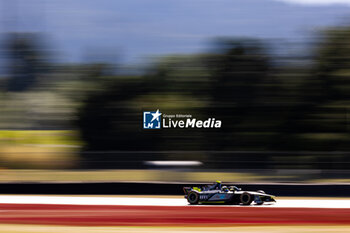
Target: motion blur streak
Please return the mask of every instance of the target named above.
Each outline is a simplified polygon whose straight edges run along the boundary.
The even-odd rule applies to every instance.
[[[133,206],[190,206],[185,198],[170,198],[165,196],[149,197],[103,197],[95,196],[91,197],[77,196],[58,196],[52,195],[48,196],[38,195],[33,196],[31,195],[0,195],[0,204],[34,204],[63,205],[97,205],[116,206],[120,205]],[[285,198],[281,199],[278,199],[277,203],[271,204],[266,204],[262,206],[256,205],[247,208],[257,208],[268,207],[275,208],[279,207],[288,208],[315,208],[350,209],[350,199],[342,198],[338,199],[322,198],[324,199],[316,198],[308,198],[310,199],[298,198],[291,199],[289,198]],[[221,207],[236,208],[241,208],[239,206],[225,205],[221,205]],[[196,206],[200,208],[204,206]],[[247,207],[241,207],[242,209]]]
[[[350,224],[350,209],[336,209],[298,208],[250,208],[196,207],[135,206],[108,206],[58,205],[4,204],[0,206],[2,214],[0,217],[0,223],[31,224],[75,225],[92,226],[175,226],[179,224],[192,226],[197,225],[205,225],[209,226],[214,225],[228,226],[237,225],[254,225],[275,224],[273,225],[286,224],[337,224],[346,225]]]
[[[191,31],[199,25],[192,23],[192,14],[184,9],[196,9],[201,13],[205,7],[213,11],[211,17],[201,17],[204,21],[223,17],[235,25],[235,21],[220,12],[224,12],[237,4],[219,0],[215,8],[206,1],[201,5],[196,1],[191,2],[161,3],[157,0],[146,0],[149,4],[138,2],[139,7],[147,5],[147,13],[138,11],[134,1],[127,3],[106,0],[99,4],[93,1],[84,4],[55,1],[4,1],[1,5],[3,17],[1,61],[0,98],[0,156],[1,166],[5,168],[60,169],[75,169],[148,168],[143,161],[164,160],[189,160],[203,162],[202,170],[237,169],[300,169],[330,174],[336,179],[348,179],[350,142],[348,116],[350,82],[348,76],[349,50],[348,41],[350,37],[349,28],[343,25],[330,27],[328,23],[324,23],[324,30],[315,31],[308,37],[301,40],[290,37],[290,41],[253,36],[239,37],[220,27],[220,22],[212,21],[216,28],[224,31],[200,36],[209,43],[201,44],[202,49],[193,49],[194,43],[174,35],[184,35],[180,28],[174,27],[171,34],[167,24],[176,24],[170,16],[183,11],[183,18],[173,17],[184,22],[184,30]],[[142,112],[156,109],[171,114],[188,114],[199,119],[217,118],[222,121],[221,129],[182,129],[142,130]],[[160,56],[159,48],[147,40],[161,40],[151,27],[156,21],[169,34],[163,35],[192,45],[187,49],[181,49],[174,53],[172,47],[167,50],[162,43],[156,43],[164,49]],[[150,47],[149,57],[126,64],[121,55],[130,56],[127,52],[119,54],[115,47],[136,47],[130,53],[144,54],[139,45],[143,42],[141,34],[148,34],[145,39]],[[278,14],[293,7],[281,2],[265,0],[264,9]],[[251,10],[263,1],[238,1]],[[309,6],[307,13],[321,14],[326,8]],[[341,14],[343,8],[334,7],[326,11],[332,16]],[[88,56],[72,56],[73,61],[59,54],[76,54],[80,52]],[[116,38],[106,38],[107,31]],[[309,175],[308,179],[325,178]],[[269,22],[271,18],[257,14]],[[135,27],[129,27],[130,19]],[[295,180],[306,179],[302,175]],[[99,48],[104,43],[108,48]],[[134,35],[135,41],[127,36]],[[180,150],[189,153],[175,153]],[[225,154],[214,152],[233,152]],[[252,23],[247,21],[247,28]],[[169,40],[169,45],[176,42]],[[131,155],[129,151],[137,152]],[[220,37],[214,35],[228,35]]]
[[[121,1],[109,0],[0,0],[0,183],[10,194],[67,193],[86,194],[90,192],[136,194],[141,181],[185,184],[199,182],[208,183],[219,179],[231,184],[290,182],[305,185],[305,192],[292,194],[312,196],[313,183],[339,184],[336,188],[320,192],[321,196],[348,196],[346,186],[350,181],[350,25],[348,21],[350,6],[345,0],[304,1],[294,0],[135,0]],[[51,196],[9,196],[0,197],[0,231],[12,232],[2,224],[43,224],[60,225],[123,226],[210,226],[327,224],[341,226],[349,232],[349,201],[313,199],[309,201],[283,200],[272,207],[185,206],[184,199],[173,200],[85,197],[74,198]],[[144,112],[158,111],[155,119],[164,119],[164,115],[191,115],[198,123],[220,121],[220,128],[166,128],[144,129]],[[162,186],[153,186],[152,193],[160,194]],[[126,182],[130,182],[127,190],[114,186],[116,180],[121,188]],[[281,193],[291,193],[287,186],[282,185]],[[126,205],[130,200],[138,203]],[[62,183],[66,190],[59,190]]]

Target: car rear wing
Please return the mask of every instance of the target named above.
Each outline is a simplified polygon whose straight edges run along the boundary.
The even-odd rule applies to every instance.
[[[189,190],[190,192],[192,188],[190,187],[183,187],[183,190],[186,196],[188,194],[189,192]]]
[[[203,190],[199,187],[183,187],[183,190],[186,196],[191,190],[195,191],[200,192]]]

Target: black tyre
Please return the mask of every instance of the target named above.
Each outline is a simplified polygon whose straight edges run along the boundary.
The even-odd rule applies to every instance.
[[[250,194],[246,192],[245,192],[241,194],[240,198],[240,202],[244,205],[249,205],[251,204],[253,200],[253,196]]]
[[[198,204],[199,200],[199,194],[196,192],[190,192],[187,197],[188,202],[191,204]]]

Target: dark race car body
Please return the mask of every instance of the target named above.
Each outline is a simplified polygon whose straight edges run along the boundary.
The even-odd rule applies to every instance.
[[[245,205],[249,205],[253,202],[258,205],[260,205],[266,202],[275,202],[275,196],[268,194],[261,190],[255,191],[243,191],[236,187],[232,186],[224,189],[209,190],[204,187],[200,188],[201,187],[184,187],[185,197],[191,205],[192,204],[228,204]]]

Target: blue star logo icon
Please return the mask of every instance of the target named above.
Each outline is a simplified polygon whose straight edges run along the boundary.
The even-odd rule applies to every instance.
[[[156,112],[143,112],[143,128],[146,129],[160,129],[161,127],[161,122],[160,118],[162,114],[162,113],[159,112],[159,110],[158,108]]]

